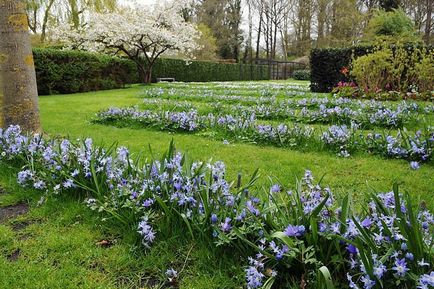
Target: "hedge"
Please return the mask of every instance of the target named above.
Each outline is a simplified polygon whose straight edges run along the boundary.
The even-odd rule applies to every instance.
[[[346,81],[350,80],[340,71],[344,67],[350,68],[352,59],[370,53],[374,50],[374,46],[352,46],[354,47],[340,48],[332,48],[312,49],[310,57],[311,77],[311,90],[314,92],[330,92],[341,81]],[[418,44],[412,44],[410,43],[405,45],[406,49],[411,50],[415,48],[423,48]],[[426,48],[428,52],[434,50],[434,46],[431,45],[424,48]],[[394,48],[392,45],[392,51]]]
[[[71,93],[91,91],[119,88],[128,83],[138,82],[138,77],[136,65],[128,60],[122,58],[77,51],[67,51],[56,49],[33,49],[38,89],[38,94],[43,95],[57,93]]]
[[[59,93],[72,93],[119,88],[127,84],[140,82],[139,74],[135,63],[128,59],[79,51],[68,51],[56,49],[33,49],[35,62],[38,91],[40,95]],[[239,64],[226,64],[198,61],[187,62],[183,60],[171,59],[158,59],[153,70],[153,81],[160,77],[173,77],[178,81],[191,82],[249,80],[256,80],[269,79],[269,71],[267,66]]]
[[[173,59],[166,59],[162,58],[158,59],[153,69],[153,81],[160,77],[171,77],[176,79],[176,81],[191,82],[227,81],[246,80],[266,80],[270,78],[268,66],[260,65],[236,64],[228,64],[199,61],[192,61],[186,62],[185,60]]]
[[[311,77],[311,90],[314,92],[329,92],[341,81],[347,81],[348,79],[341,73],[341,69],[346,66],[348,69],[351,64],[352,58],[368,54],[374,48],[371,46],[354,46],[356,47],[339,48],[312,49],[310,57]]]

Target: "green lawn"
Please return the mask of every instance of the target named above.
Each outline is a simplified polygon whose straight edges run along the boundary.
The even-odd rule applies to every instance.
[[[8,194],[0,194],[0,207],[24,201],[31,203],[28,214],[0,224],[0,288],[162,288],[173,284],[165,284],[164,271],[173,266],[180,274],[180,288],[239,288],[243,283],[242,262],[215,257],[231,255],[221,254],[214,249],[182,239],[177,235],[159,243],[146,254],[131,247],[127,237],[120,238],[119,230],[107,226],[82,204],[82,200],[65,197],[49,200],[43,206],[37,206],[39,196],[35,192],[19,188],[15,181],[17,169],[0,165],[0,186],[8,190]],[[144,86],[135,86],[125,89],[68,95],[40,96],[40,107],[43,131],[51,136],[67,136],[74,138],[92,137],[98,144],[108,145],[115,142],[128,147],[136,154],[142,153],[150,157],[149,145],[156,154],[164,152],[173,138],[179,150],[187,153],[190,159],[213,160],[223,160],[227,166],[230,179],[234,179],[239,172],[246,178],[258,167],[262,176],[257,187],[270,183],[268,176],[279,179],[283,184],[293,185],[297,177],[301,177],[304,170],[309,168],[318,178],[324,175],[323,184],[328,184],[337,195],[352,194],[356,200],[361,200],[370,192],[391,190],[393,182],[400,182],[402,190],[409,191],[414,197],[426,200],[429,207],[434,209],[434,167],[432,162],[422,166],[420,170],[411,170],[407,161],[385,159],[364,154],[358,154],[347,159],[339,158],[332,153],[318,152],[307,152],[239,143],[223,144],[223,140],[214,140],[204,136],[188,134],[175,134],[153,130],[121,128],[93,124],[89,121],[99,111],[112,106],[122,107],[142,104],[139,96]],[[108,249],[95,244],[105,238],[115,243]],[[11,256],[19,250],[17,260],[11,260]],[[16,225],[25,222],[26,226],[17,229]]]
[[[407,161],[384,159],[374,156],[364,155],[357,155],[347,159],[338,158],[332,153],[301,152],[271,147],[259,147],[255,145],[236,143],[229,145],[223,144],[223,140],[219,141],[196,135],[186,134],[174,134],[151,130],[122,128],[118,128],[92,124],[90,121],[97,111],[113,106],[122,107],[140,104],[142,100],[137,97],[143,87],[137,86],[126,89],[71,95],[49,96],[40,97],[41,116],[43,128],[46,133],[53,135],[69,136],[75,138],[92,137],[99,144],[110,144],[114,142],[127,146],[135,153],[142,152],[149,155],[149,144],[155,153],[163,153],[167,148],[169,143],[173,138],[178,149],[186,153],[193,159],[210,160],[222,160],[227,164],[229,176],[233,178],[239,172],[246,176],[252,173],[258,167],[262,175],[275,177],[285,184],[294,182],[296,176],[300,177],[305,169],[311,169],[316,176],[324,176],[323,184],[328,184],[336,194],[345,193],[351,193],[358,197],[362,197],[373,189],[380,191],[390,190],[394,182],[399,181],[402,189],[407,190],[417,197],[421,196],[433,205],[434,187],[434,169],[431,163],[416,171],[410,169]],[[266,182],[268,178],[264,177],[262,181]]]

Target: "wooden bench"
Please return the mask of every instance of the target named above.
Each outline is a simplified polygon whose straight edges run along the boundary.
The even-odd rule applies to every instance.
[[[175,82],[175,78],[157,78],[157,80],[156,78],[157,82]]]

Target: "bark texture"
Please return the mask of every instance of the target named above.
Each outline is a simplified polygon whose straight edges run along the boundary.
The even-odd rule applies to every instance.
[[[0,0],[0,109],[0,126],[5,127],[12,125],[20,125],[24,131],[33,132],[38,132],[40,128],[37,88],[33,57],[30,42],[28,27],[28,20],[25,10],[25,4],[19,0]]]

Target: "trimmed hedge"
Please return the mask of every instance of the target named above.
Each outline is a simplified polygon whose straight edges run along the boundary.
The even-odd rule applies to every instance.
[[[38,93],[42,95],[58,93],[71,93],[111,89],[123,87],[125,84],[138,82],[138,75],[136,65],[132,62],[126,59],[78,51],[67,51],[55,49],[33,49],[38,89]]]
[[[136,64],[128,59],[80,51],[68,51],[56,49],[33,49],[39,95],[62,93],[71,93],[120,88],[128,84],[141,82]],[[250,80],[258,80],[269,79],[269,71],[267,66],[239,64],[226,64],[198,61],[191,61],[187,64],[185,60],[170,59],[158,59],[153,69],[153,81],[160,77],[174,77],[177,81],[192,82]]]
[[[176,79],[176,81],[189,82],[229,81],[246,80],[266,80],[270,78],[268,66],[260,65],[236,64],[228,64],[200,61],[192,61],[186,62],[185,60],[160,58],[156,62],[153,69],[152,81],[154,81],[160,77],[171,77]]]
[[[314,92],[329,92],[341,81],[348,81],[348,79],[345,75],[341,73],[341,69],[346,66],[348,69],[351,64],[352,58],[368,54],[374,48],[371,46],[354,46],[356,47],[342,48],[336,48],[314,49],[311,50],[310,60],[311,74],[311,90]]]

